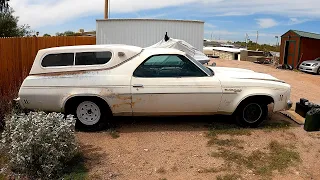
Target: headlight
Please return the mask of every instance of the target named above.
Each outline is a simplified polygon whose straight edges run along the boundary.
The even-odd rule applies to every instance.
[[[313,67],[318,65],[318,63],[316,63],[312,65]]]

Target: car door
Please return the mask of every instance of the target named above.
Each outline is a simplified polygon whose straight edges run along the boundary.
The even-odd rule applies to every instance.
[[[147,58],[134,72],[131,82],[132,104],[133,115],[174,115],[207,114],[212,114],[217,112],[220,104],[222,93],[220,82],[218,78],[214,76],[211,76],[204,71],[193,61],[182,55],[158,55]]]

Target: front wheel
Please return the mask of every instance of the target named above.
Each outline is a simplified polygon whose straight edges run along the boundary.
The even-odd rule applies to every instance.
[[[244,127],[258,127],[266,118],[268,114],[268,106],[265,104],[257,102],[246,102],[242,104],[241,104],[238,110],[237,116],[237,120],[238,124]]]
[[[320,68],[319,66],[317,73],[319,76],[320,74]]]

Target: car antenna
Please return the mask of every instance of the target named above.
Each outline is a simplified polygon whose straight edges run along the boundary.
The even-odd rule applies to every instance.
[[[165,38],[164,37],[165,41],[166,43],[170,38],[170,36],[169,38],[166,31]]]

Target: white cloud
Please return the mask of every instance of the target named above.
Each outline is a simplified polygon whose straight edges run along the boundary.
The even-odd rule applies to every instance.
[[[292,0],[235,0],[151,0],[147,1],[143,0],[111,0],[111,18],[113,13],[136,13],[140,11],[154,9],[177,6],[174,11],[181,9],[182,6],[191,3],[192,5],[182,7],[189,9],[184,13],[175,13],[180,14],[184,17],[189,14],[205,14],[211,16],[239,16],[251,14],[256,14],[260,13],[265,14],[280,15],[286,17],[299,17],[302,19],[320,19],[320,13],[319,8],[320,4],[320,0],[312,0],[296,1],[292,2]],[[20,16],[20,23],[30,24],[32,28],[36,28],[51,25],[58,25],[74,19],[94,15],[100,15],[103,19],[104,4],[104,0],[92,0],[88,1],[82,0],[11,0],[10,4],[16,12],[16,15]],[[173,13],[165,11],[161,13]],[[294,18],[292,22],[296,22]]]
[[[211,29],[216,28],[216,26],[210,23],[205,22],[205,27]]]
[[[80,0],[27,0],[11,0],[10,3],[11,7],[16,11],[16,15],[20,16],[20,22],[24,24],[29,24],[32,28],[42,27],[48,25],[54,25],[66,22],[66,21],[78,18],[94,15],[99,15],[104,12],[104,0],[92,0],[88,1]],[[116,13],[137,12],[142,10],[153,9],[161,8],[171,6],[178,6],[187,3],[195,2],[195,0],[180,0],[176,1],[168,0],[154,0],[151,2],[146,3],[146,0],[137,0],[133,1],[123,0],[112,0],[110,5],[111,7],[111,12]]]
[[[293,25],[300,24],[305,22],[310,21],[310,19],[306,19],[294,18],[290,18],[288,24],[289,25]]]
[[[207,35],[209,35],[213,34],[213,36],[223,36],[228,35],[226,36],[232,35],[236,35],[240,33],[236,32],[232,32],[227,30],[215,30],[211,31],[209,30],[205,30],[205,32],[203,32]]]
[[[279,23],[273,19],[269,18],[263,18],[259,19],[256,19],[257,23],[258,24],[260,28],[270,28],[278,25]]]

